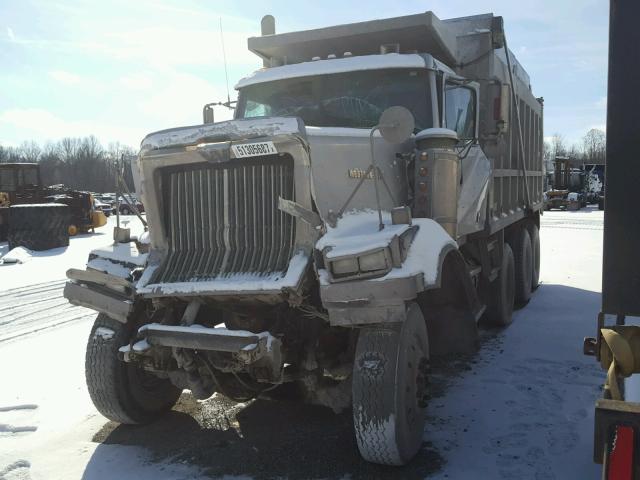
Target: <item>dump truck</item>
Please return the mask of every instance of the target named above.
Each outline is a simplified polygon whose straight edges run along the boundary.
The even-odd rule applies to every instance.
[[[238,82],[234,120],[216,123],[206,106],[203,124],[158,131],[143,138],[137,162],[138,186],[147,214],[149,233],[92,253],[86,269],[69,270],[65,293],[70,302],[99,311],[87,344],[86,365],[87,386],[96,408],[109,419],[126,424],[150,422],[173,406],[184,388],[202,400],[217,392],[240,402],[276,391],[337,410],[352,409],[358,449],[367,461],[390,465],[405,465],[421,448],[429,390],[430,358],[472,352],[478,346],[478,325],[505,327],[512,322],[513,308],[525,306],[539,282],[539,219],[543,205],[543,99],[534,97],[528,75],[507,46],[501,17],[490,14],[444,20],[429,12],[420,14],[276,35],[273,16],[262,19],[262,36],[247,39],[249,49],[263,59],[264,67]]]
[[[597,318],[596,336],[584,339],[584,354],[595,356],[606,373],[606,378],[602,391],[602,397],[596,400],[594,422],[593,461],[603,465],[602,476],[603,480],[636,480],[640,478],[640,383],[640,328],[637,317],[640,317],[640,303],[638,273],[640,269],[640,253],[637,240],[640,233],[640,214],[629,193],[635,191],[640,169],[637,159],[636,135],[640,119],[640,101],[635,92],[640,81],[639,54],[637,50],[630,50],[628,45],[637,45],[640,41],[636,20],[640,14],[640,4],[630,0],[612,0],[610,4],[606,160],[606,208],[604,212],[603,257],[601,310]]]
[[[0,241],[8,240],[9,248],[21,246],[34,250],[46,250],[52,248],[67,246],[69,242],[69,237],[107,224],[105,214],[94,207],[93,198],[89,193],[71,189],[62,185],[44,186],[41,181],[40,166],[36,163],[0,163]]]

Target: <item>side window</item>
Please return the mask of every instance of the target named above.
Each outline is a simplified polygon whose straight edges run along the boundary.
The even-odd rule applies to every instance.
[[[470,88],[448,83],[445,88],[445,128],[456,131],[460,139],[472,139],[475,135],[475,129],[476,107],[475,91]]]
[[[244,113],[245,118],[257,117],[261,117],[270,115],[270,109],[267,105],[251,100],[247,100],[245,110],[245,115]]]

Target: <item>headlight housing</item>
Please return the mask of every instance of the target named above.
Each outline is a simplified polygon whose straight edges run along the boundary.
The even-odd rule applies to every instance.
[[[408,229],[400,235],[392,238],[388,246],[375,248],[364,252],[338,256],[332,256],[330,247],[323,251],[323,262],[332,282],[379,277],[383,276],[390,272],[392,268],[401,266],[406,257],[410,245],[415,235],[417,228],[413,227]]]

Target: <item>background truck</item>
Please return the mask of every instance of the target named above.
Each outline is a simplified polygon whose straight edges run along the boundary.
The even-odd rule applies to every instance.
[[[640,329],[637,318],[640,314],[639,278],[640,264],[640,252],[637,239],[640,234],[640,213],[632,199],[640,172],[640,165],[637,160],[637,135],[640,122],[640,100],[636,94],[637,86],[640,81],[639,54],[637,50],[630,51],[628,46],[640,43],[640,32],[637,28],[636,20],[640,14],[640,4],[630,0],[611,0],[610,7],[609,56],[606,153],[606,208],[604,214],[603,270],[602,277],[602,307],[598,317],[596,337],[584,340],[584,353],[596,357],[607,374],[602,397],[596,401],[593,460],[603,464],[603,480],[631,480],[640,478],[640,452],[638,441],[640,437],[640,386],[637,375],[640,371]]]
[[[88,193],[74,190],[58,185],[46,187],[42,185],[39,165],[35,163],[0,163],[0,241],[8,240],[10,249],[20,245],[35,250],[44,250],[68,245],[69,236],[105,225],[107,219],[102,212],[95,209],[92,196]]]
[[[73,303],[100,311],[87,345],[87,385],[95,406],[108,418],[124,423],[147,423],[172,407],[185,387],[200,399],[219,392],[240,402],[274,390],[295,391],[306,400],[339,409],[352,407],[358,449],[367,461],[395,465],[407,463],[420,449],[426,415],[430,357],[475,350],[479,324],[503,327],[511,323],[513,307],[525,305],[538,284],[540,255],[538,227],[543,201],[542,140],[542,100],[533,96],[528,75],[507,48],[501,17],[490,14],[442,20],[429,12],[421,14],[276,35],[273,16],[262,19],[263,36],[248,39],[249,49],[263,58],[265,67],[240,81],[234,120],[166,130],[150,134],[142,142],[137,165],[138,188],[146,210],[149,232],[134,245],[122,244],[91,253],[87,270],[69,270],[65,296]]]
[[[545,192],[545,210],[558,209],[579,210],[587,205],[585,193],[585,176],[584,172],[577,168],[572,168],[569,157],[557,156],[554,160],[553,185],[552,189]]]

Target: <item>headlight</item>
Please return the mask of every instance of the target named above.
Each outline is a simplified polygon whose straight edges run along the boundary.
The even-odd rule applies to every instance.
[[[392,262],[391,253],[389,248],[384,248],[372,251],[358,255],[339,257],[334,259],[326,258],[325,263],[329,269],[333,280],[338,281],[347,280],[357,278],[367,278],[377,276],[381,276],[389,272],[393,266]]]
[[[330,262],[331,270],[334,276],[342,276],[356,274],[358,271],[358,262],[356,257],[338,259]]]
[[[352,253],[354,248],[336,249],[332,246],[323,248],[322,253],[322,265],[328,271],[331,282],[336,282],[379,277],[386,275],[395,267],[401,267],[418,228],[417,226],[411,226],[398,235],[394,235],[390,240],[388,246],[372,246],[367,250],[360,253]]]
[[[362,255],[358,257],[358,261],[361,272],[370,272],[383,270],[387,270],[389,266],[387,262],[387,257],[384,250],[379,250],[379,251],[372,253]]]

